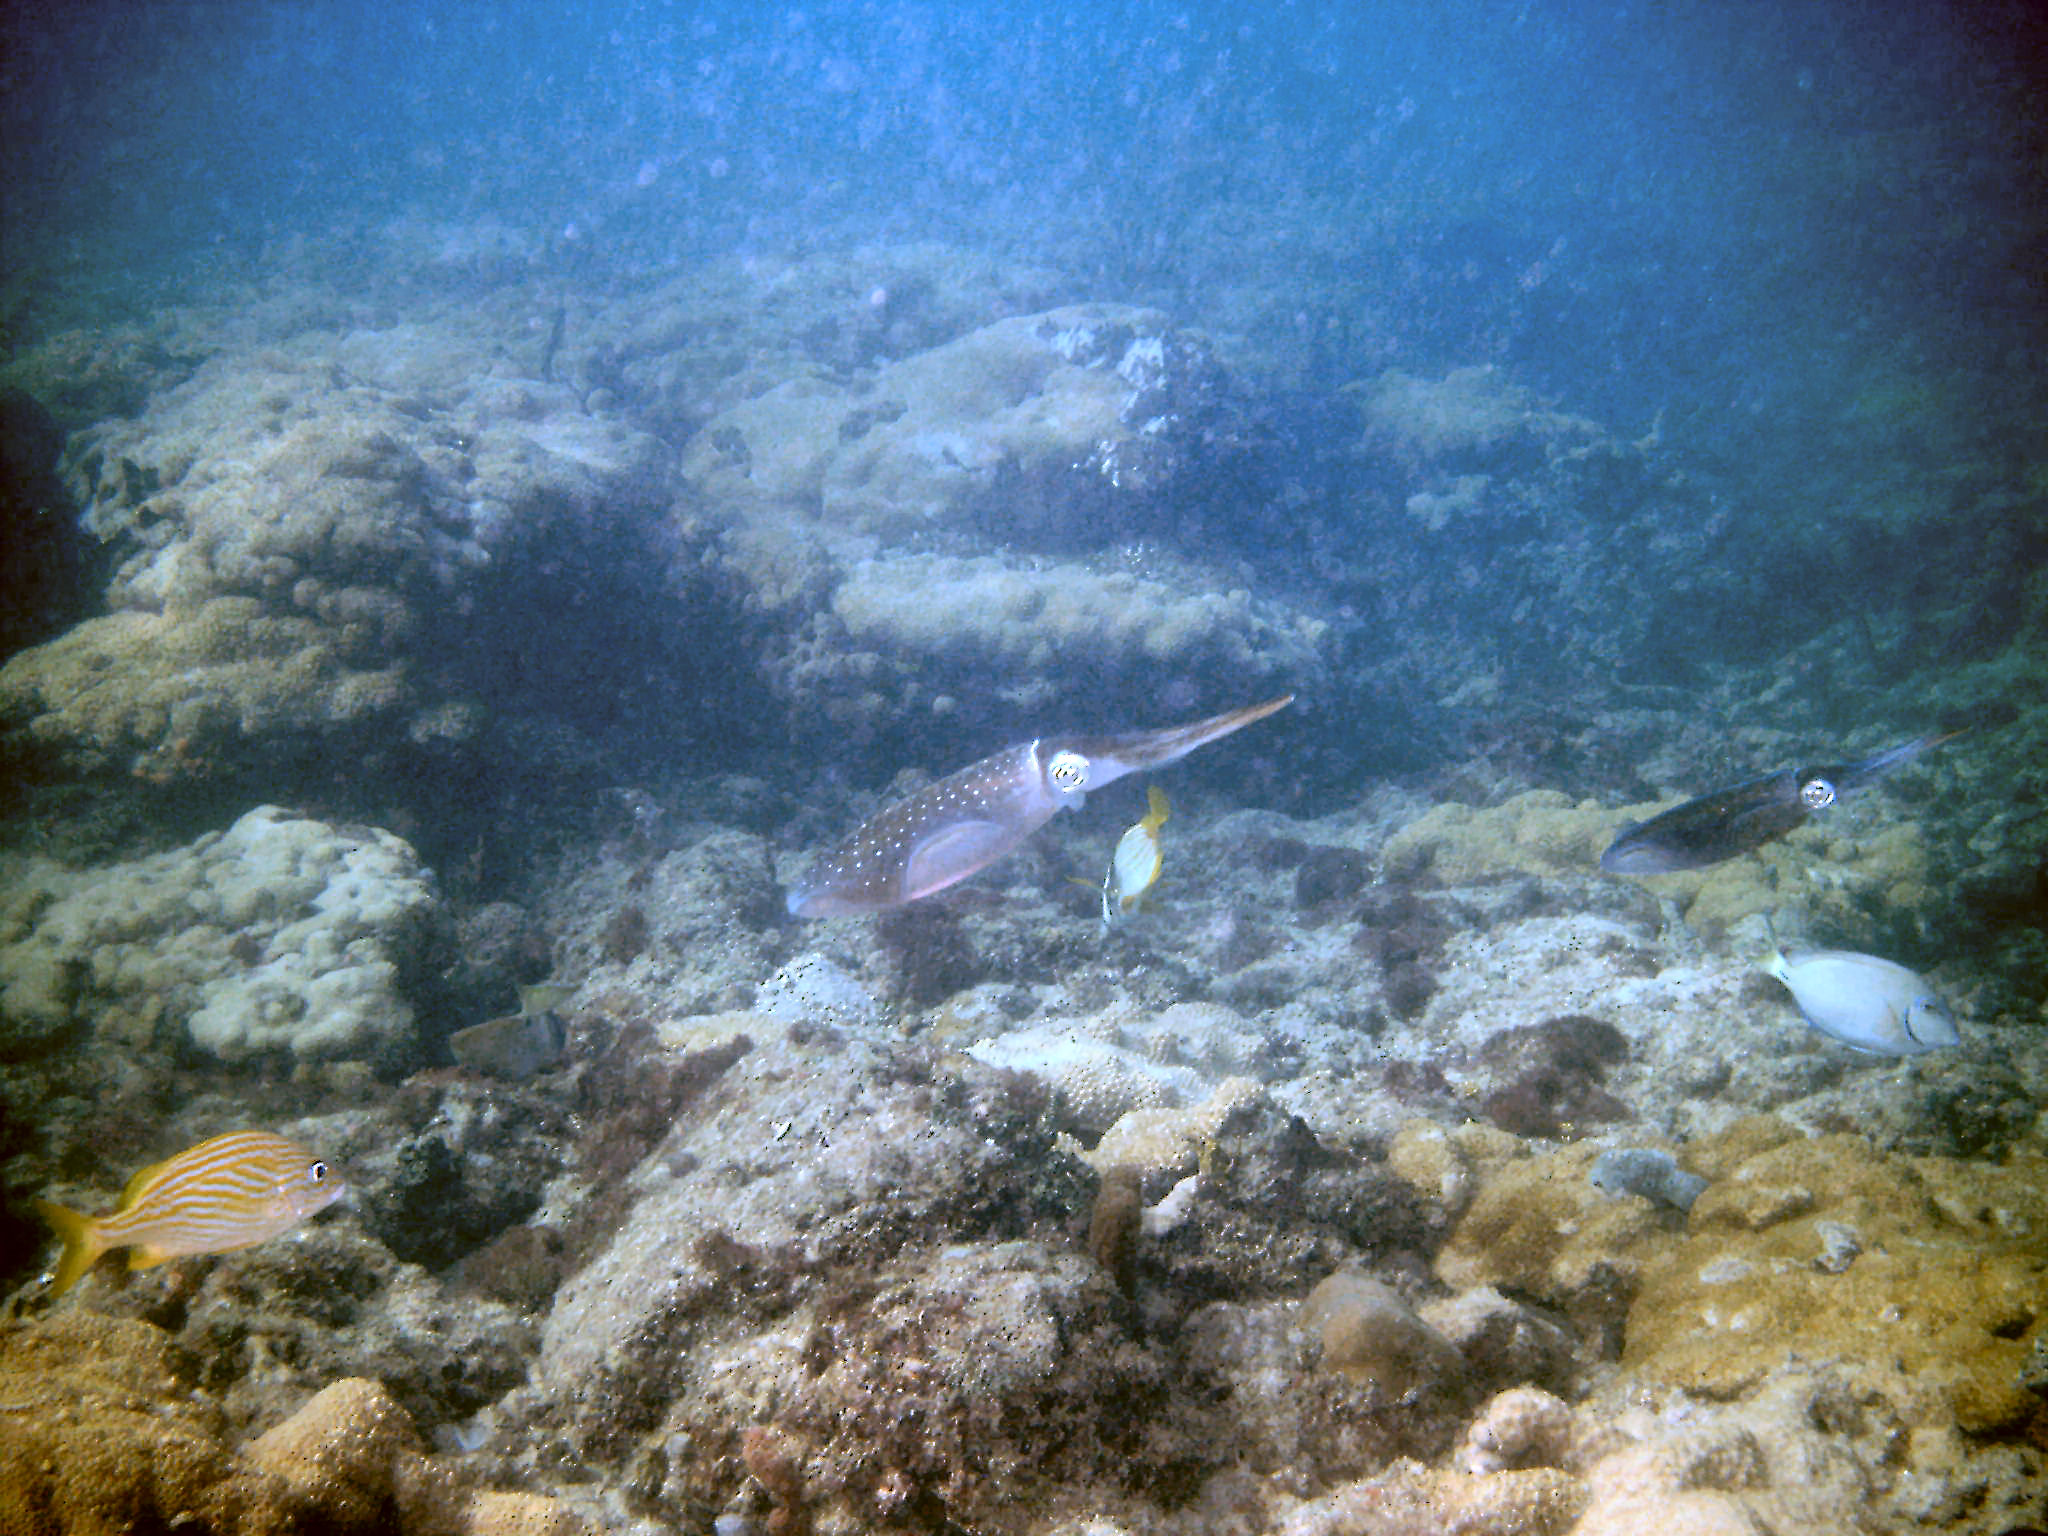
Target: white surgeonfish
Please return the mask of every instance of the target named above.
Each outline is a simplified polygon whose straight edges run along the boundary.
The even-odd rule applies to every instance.
[[[1916,1055],[1960,1044],[1959,1028],[1944,1002],[1918,973],[1889,960],[1858,952],[1823,950],[1788,957],[1777,948],[1761,967],[1788,988],[1801,1012],[1814,1028],[1861,1051],[1898,1056]]]

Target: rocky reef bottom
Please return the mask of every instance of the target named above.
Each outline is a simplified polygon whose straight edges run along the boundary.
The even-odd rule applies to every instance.
[[[227,1433],[220,1405],[193,1387],[193,1364],[164,1330],[147,1323],[70,1310],[0,1334],[0,1529],[12,1536],[78,1536],[99,1532],[200,1531],[216,1536],[315,1531],[350,1536],[587,1536],[590,1525],[557,1500],[540,1495],[480,1490],[446,1462],[426,1455],[407,1414],[377,1382],[360,1378],[336,1380],[271,1429],[240,1443]]]

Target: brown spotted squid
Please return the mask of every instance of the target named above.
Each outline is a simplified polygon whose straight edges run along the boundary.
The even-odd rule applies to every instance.
[[[789,913],[806,918],[878,912],[932,895],[981,870],[1013,850],[1062,809],[1079,809],[1087,793],[1138,771],[1162,766],[1287,706],[1293,694],[1189,723],[1160,729],[1104,735],[1037,738],[999,751],[878,812],[820,858],[786,896]]]

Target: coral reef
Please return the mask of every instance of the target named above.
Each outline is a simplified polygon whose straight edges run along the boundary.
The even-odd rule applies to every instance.
[[[1839,821],[1809,823],[1785,840],[1706,869],[1647,878],[1650,889],[1677,904],[1692,930],[1717,939],[1748,918],[1780,910],[1803,910],[1809,923],[1848,935],[1868,936],[1906,929],[1936,900],[1927,838],[1916,824],[1862,818],[1853,812]],[[1389,837],[1382,856],[1389,874],[1453,887],[1520,875],[1565,876],[1590,873],[1618,827],[1670,808],[1665,801],[1610,808],[1539,788],[1484,808],[1453,801],[1437,804]]]
[[[1214,402],[1222,387],[1203,344],[1169,329],[1162,314],[1120,306],[1091,305],[1007,318],[879,368],[857,391],[815,372],[788,379],[712,418],[685,460],[685,470],[711,499],[819,512],[835,529],[900,537],[935,525],[984,522],[1005,542],[1039,544],[1080,534],[1104,543],[1121,521],[1114,505],[1164,490],[1188,458],[1203,420],[1182,420],[1190,400]]]
[[[2039,1398],[2022,1384],[2022,1368],[2043,1321],[2040,1259],[2030,1240],[2043,1220],[2039,1155],[2017,1155],[2007,1166],[1882,1154],[1855,1135],[1804,1137],[1780,1121],[1757,1119],[1692,1144],[1688,1157],[1711,1176],[1678,1233],[1647,1201],[1612,1202],[1582,1181],[1597,1155],[1588,1147],[1523,1158],[1464,1135],[1479,1172],[1476,1196],[1436,1258],[1438,1276],[1456,1287],[1490,1284],[1554,1305],[1580,1323],[1627,1339],[1622,1363],[1632,1375],[1723,1400],[1754,1393],[1792,1356],[1831,1361],[1909,1417],[1936,1402],[1940,1413],[1974,1434],[2016,1434],[2039,1412]]]
[[[1717,1398],[1756,1390],[1789,1355],[1820,1356],[1869,1373],[1873,1389],[1906,1409],[1931,1399],[1967,1433],[2019,1432],[2040,1409],[2040,1398],[2022,1383],[2022,1368],[2048,1320],[2038,1233],[2048,1227],[2048,1166],[2038,1154],[2017,1154],[2002,1165],[1881,1154],[1856,1135],[1798,1138],[1767,1122],[1745,1124],[1697,1148],[1697,1160],[1717,1176],[1690,1211],[1685,1239],[1648,1267],[1630,1319],[1625,1363],[1635,1374]],[[1842,1230],[1860,1251],[1842,1256]]]
[[[140,1321],[108,1319],[74,1310],[28,1325],[11,1325],[0,1345],[0,1528],[25,1536],[193,1526],[226,1536],[274,1536],[318,1532],[331,1536],[492,1536],[528,1528],[571,1536],[590,1528],[556,1500],[533,1495],[475,1497],[453,1472],[422,1453],[407,1415],[374,1380],[334,1381],[265,1433],[238,1447],[222,1434],[218,1413],[190,1386],[185,1362],[162,1331]]]
[[[645,434],[583,414],[569,391],[496,380],[459,334],[402,327],[381,333],[302,334],[295,348],[263,347],[215,355],[133,417],[108,418],[75,438],[66,455],[66,483],[114,562],[107,613],[0,668],[0,713],[72,769],[123,769],[149,781],[172,782],[246,770],[253,755],[293,760],[315,743],[370,742],[372,730],[429,740],[474,730],[473,697],[430,662],[451,591],[503,590],[508,574],[597,505],[649,504],[661,453]],[[468,382],[460,404],[443,394],[450,377]]]
[[[1209,300],[1216,342],[1138,306],[1063,304],[1083,282],[956,246],[812,247],[679,262],[681,228],[612,284],[595,246],[643,238],[618,203],[554,240],[507,219],[397,218],[356,238],[406,268],[374,297],[304,279],[124,328],[15,337],[3,377],[37,392],[37,461],[72,434],[33,498],[81,509],[104,610],[0,667],[10,847],[100,849],[98,867],[7,853],[0,874],[0,1233],[20,1289],[0,1333],[0,1528],[298,1533],[913,1536],[1611,1536],[1618,1532],[1999,1536],[2040,1526],[2048,1468],[2040,830],[2046,713],[2034,705],[1752,856],[1671,878],[1610,879],[1596,861],[1621,820],[1825,742],[1935,729],[1957,699],[2039,698],[2041,471],[1922,465],[1854,520],[1885,540],[1967,513],[1997,532],[1839,557],[1806,517],[1745,517],[1730,472],[1617,437],[1484,365],[1421,374],[1411,357],[1546,355],[1557,254],[1502,262],[1472,230],[1437,233],[1520,296],[1481,352],[1399,353],[1376,320],[1338,337],[1309,252],[1289,281]],[[1166,877],[1143,913],[1106,929],[1067,876],[1099,877],[1126,802],[1061,819],[1000,870],[879,920],[792,923],[777,879],[880,796],[1035,731],[1150,725],[1242,699],[1261,677],[1304,694],[1268,737],[1177,774]],[[287,1126],[334,1155],[356,1197],[283,1243],[91,1282],[37,1323],[27,1198],[109,1183],[128,1151],[233,1118]],[[1959,1007],[1963,1042],[1934,1060],[1872,1061],[1808,1030],[1751,967],[1770,911],[1788,932],[1909,955]],[[1274,329],[1330,340],[1308,399],[1270,384]],[[1917,572],[1908,605],[1858,607],[1858,563]],[[1206,250],[1220,267],[1302,225],[1285,211]],[[547,979],[560,1015],[510,1015],[517,988]],[[1776,601],[1788,563],[1830,611]],[[786,27],[795,70],[832,18]],[[1170,293],[1131,252],[1131,294]]]
[[[1200,339],[1171,329],[1152,311],[1095,304],[1003,319],[849,378],[840,370],[795,360],[716,414],[685,451],[681,472],[719,521],[724,568],[759,622],[774,686],[797,734],[899,731],[934,714],[1005,722],[1054,698],[1083,692],[1131,711],[1146,703],[1163,664],[1184,675],[1218,671],[1299,683],[1323,673],[1327,621],[1275,598],[1255,598],[1220,565],[1147,542],[1167,529],[1182,537],[1205,515],[1225,527],[1235,506],[1207,507],[1257,435],[1242,419],[1234,385]],[[993,668],[1003,680],[992,696],[984,681]]]
[[[380,829],[336,826],[264,805],[182,848],[115,867],[76,871],[38,862],[14,872],[0,929],[0,966],[11,979],[0,999],[0,1035],[15,1054],[90,1026],[100,1045],[133,1051],[150,1045],[160,1029],[177,1030],[202,1050],[229,1062],[270,1051],[312,1060],[402,1054],[413,1045],[414,1018],[405,983],[430,935],[434,896],[426,873],[406,842]]]

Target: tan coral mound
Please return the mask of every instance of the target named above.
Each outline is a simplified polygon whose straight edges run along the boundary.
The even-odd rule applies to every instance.
[[[233,768],[226,749],[249,735],[285,730],[312,731],[365,722],[389,714],[404,693],[403,668],[363,661],[374,653],[340,643],[340,637],[305,616],[267,613],[254,598],[222,595],[181,613],[118,612],[87,620],[63,636],[14,658],[0,673],[0,714],[27,721],[30,737],[59,749],[86,769],[117,767],[151,783],[201,777]]]
[[[453,1530],[459,1502],[443,1479],[418,1475],[419,1448],[409,1417],[377,1382],[353,1378],[329,1384],[286,1420],[259,1436],[244,1449],[246,1460],[281,1480],[289,1503],[344,1529],[375,1529],[395,1515],[407,1532]]]
[[[1592,801],[1576,802],[1554,790],[1531,790],[1492,807],[1482,808],[1455,802],[1437,804],[1389,838],[1382,855],[1389,873],[1411,878],[1427,872],[1445,886],[1474,883],[1520,874],[1554,875],[1591,872],[1618,823],[1617,813]]]
[[[1467,1160],[1478,1188],[1436,1261],[1437,1276],[1457,1291],[1488,1285],[1560,1308],[1585,1332],[1619,1329],[1647,1266],[1657,1261],[1679,1241],[1674,1217],[1643,1199],[1615,1200],[1591,1185],[1587,1177],[1600,1148],[1578,1144],[1537,1156],[1519,1156],[1523,1144],[1506,1133],[1473,1124],[1451,1133],[1449,1154]],[[1409,1164],[1404,1177],[1418,1176]]]
[[[189,1521],[199,1529],[224,1532],[278,1529],[262,1517],[276,1506],[277,1487],[253,1469],[238,1464],[221,1438],[217,1418],[183,1389],[168,1336],[147,1324],[73,1311],[0,1337],[0,1528],[14,1536],[91,1536]]]
[[[2048,1157],[2018,1152],[2002,1165],[1881,1153],[1860,1137],[1838,1134],[1804,1140],[1775,1121],[1751,1120],[1698,1149],[1700,1166],[1718,1175],[1693,1208],[1685,1241],[1648,1269],[1630,1317],[1625,1367],[1718,1399],[1748,1392],[1791,1357],[1856,1362],[1899,1406],[1953,1419],[1973,1434],[2015,1430],[2038,1409],[2038,1400],[2020,1384],[2021,1369],[2048,1335],[2048,1274]]]
[[[72,1310],[0,1334],[0,1530],[11,1536],[97,1536],[145,1530],[189,1528],[223,1536],[574,1536],[588,1527],[557,1501],[532,1495],[472,1495],[451,1472],[422,1453],[411,1420],[379,1383],[356,1378],[332,1383],[291,1416],[239,1450],[228,1442],[219,1408],[189,1386],[171,1338],[153,1325]]]
[[[1953,1422],[1971,1433],[2017,1432],[2040,1407],[2020,1382],[2022,1370],[2048,1332],[2048,1249],[2048,1157],[2017,1151],[2002,1165],[1880,1152],[1862,1137],[1840,1134],[1809,1138],[1773,1117],[1754,1117],[1687,1147],[1687,1160],[1711,1180],[1684,1222],[1638,1198],[1612,1200],[1585,1182],[1593,1147],[1502,1159],[1494,1137],[1475,1132],[1462,1138],[1492,1156],[1474,1158],[1479,1191],[1436,1260],[1439,1277],[1458,1289],[1486,1283],[1563,1308],[1583,1326],[1625,1316],[1623,1366],[1628,1375],[1716,1400],[1744,1398],[1792,1361],[1825,1362],[1854,1373],[1908,1422]]]

